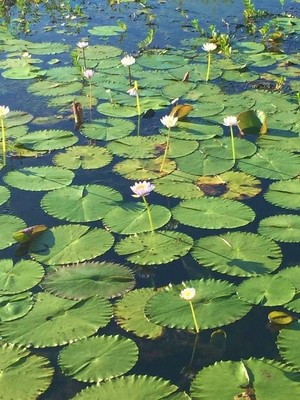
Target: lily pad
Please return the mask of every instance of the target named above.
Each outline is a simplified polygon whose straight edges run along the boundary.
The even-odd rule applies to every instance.
[[[80,262],[92,259],[103,254],[111,248],[114,240],[112,235],[107,231],[103,229],[91,229],[87,226],[74,224],[72,225],[64,225],[58,226],[43,232],[30,243],[30,254],[32,258],[42,263],[49,265],[59,265]]]
[[[273,149],[261,149],[249,159],[243,159],[238,162],[238,168],[245,172],[255,176],[268,179],[283,180],[290,179],[300,174],[300,160],[297,156],[290,152]]]
[[[101,36],[114,36],[118,35],[123,32],[124,32],[124,29],[123,29],[118,26],[104,25],[100,25],[102,26],[95,26],[87,31],[92,35]]]
[[[195,314],[200,330],[215,328],[232,323],[240,319],[250,311],[251,305],[244,302],[239,299],[236,294],[236,287],[228,282],[213,279],[205,280],[196,280],[184,282],[185,286],[181,285],[174,285],[156,293],[147,303],[145,307],[145,315],[154,323],[171,328],[194,330],[194,323],[189,302],[180,297],[181,290],[185,287],[195,288],[196,294],[192,301]]]
[[[179,139],[192,140],[203,140],[210,139],[214,137],[223,135],[223,131],[221,127],[216,125],[208,124],[203,124],[187,121],[180,121],[173,134],[171,130],[171,137],[175,136]]]
[[[10,192],[6,187],[2,186],[0,186],[0,206],[5,203],[7,202],[7,201],[10,197]]]
[[[192,251],[192,256],[202,265],[215,271],[229,275],[247,277],[261,275],[270,273],[279,268],[282,260],[282,256],[280,248],[275,242],[260,235],[252,233],[240,232],[231,232],[223,235],[204,237],[196,241]]]
[[[10,295],[0,293],[0,302],[1,306],[0,311],[0,321],[4,323],[5,322],[10,321],[17,320],[23,317],[31,310],[33,306],[33,301],[31,292],[24,292],[16,294]]]
[[[105,119],[98,119],[91,121],[93,122],[86,123],[80,128],[84,136],[92,139],[99,140],[110,141],[122,138],[129,135],[134,131],[135,127],[134,123],[120,118],[109,118]]]
[[[93,297],[85,300],[77,301],[57,297],[45,292],[35,295],[34,302],[34,306],[30,312],[23,318],[0,325],[0,333],[4,340],[9,341],[10,343],[36,347],[52,347],[62,345],[72,341],[76,341],[92,335],[101,327],[106,326],[111,317],[111,308],[107,300],[97,297]]]
[[[258,232],[272,239],[282,242],[300,242],[300,215],[287,215],[283,214],[281,215],[272,216],[261,220],[259,225]]]
[[[96,169],[101,168],[109,164],[112,160],[112,156],[108,150],[104,147],[92,146],[75,146],[68,148],[66,152],[58,154],[53,158],[54,163],[59,166],[68,169]]]
[[[283,181],[275,182],[270,185],[268,190],[265,194],[265,199],[275,205],[283,208],[295,210],[300,210],[300,204],[299,200],[300,196],[300,183],[299,179],[293,179],[295,180]]]
[[[112,209],[122,201],[122,197],[120,193],[109,187],[98,185],[78,185],[58,189],[46,194],[41,201],[42,208],[49,214],[57,218],[73,222],[87,222],[100,220]]]
[[[111,298],[119,296],[133,288],[135,284],[134,276],[131,270],[121,265],[107,262],[98,263],[88,262],[86,263],[76,264],[58,268],[57,270],[46,275],[42,285],[46,290],[56,295],[76,300],[86,299],[92,296],[99,296],[103,298]]]
[[[228,159],[232,159],[232,153],[231,138],[215,138],[210,140],[207,140],[201,144],[201,149],[206,153],[215,157]],[[250,156],[254,154],[256,150],[256,146],[252,143],[246,140],[234,138],[235,151],[237,159],[246,157]]]
[[[62,149],[74,145],[78,140],[76,136],[72,132],[65,130],[42,130],[40,131],[36,131],[29,133],[22,137],[18,138],[17,143],[18,146],[23,146],[28,149],[33,150],[41,151],[46,150],[53,150]]]
[[[13,238],[13,234],[17,231],[25,228],[26,226],[25,222],[19,218],[11,215],[4,214],[0,214],[0,227],[1,225],[0,234],[0,250],[4,249],[11,246],[12,244],[16,242]]]
[[[176,162],[166,159],[164,166],[164,171],[160,173],[160,169],[162,161],[162,157],[154,159],[135,159],[125,160],[116,164],[112,170],[123,176],[128,179],[133,180],[150,180],[164,176],[172,172],[176,169]]]
[[[128,399],[133,400],[148,399],[155,400],[167,398],[174,400],[188,400],[189,396],[182,392],[178,392],[178,387],[170,383],[170,382],[157,377],[137,375],[132,375],[123,377],[106,381],[106,382],[95,385],[83,390],[73,398],[76,400],[107,399],[113,400]]]
[[[134,366],[137,361],[138,355],[138,349],[136,345],[131,339],[118,336],[99,336],[88,338],[71,344],[63,349],[60,353],[58,362],[64,374],[76,380],[87,382],[96,382],[117,377],[126,373]]]
[[[44,274],[44,270],[42,266],[36,262],[29,260],[22,260],[18,262],[14,265],[12,260],[8,259],[2,259],[0,262],[0,294],[13,294],[25,291],[33,287],[38,284],[41,280]]]
[[[243,300],[248,302],[252,304],[259,304],[265,306],[274,306],[283,305],[292,300],[296,292],[295,286],[288,280],[280,276],[265,275],[267,276],[254,277],[243,282],[238,286],[238,296]]]
[[[116,321],[122,328],[128,332],[132,332],[139,337],[144,337],[148,339],[154,339],[160,337],[163,332],[163,328],[160,326],[149,321],[144,314],[144,308],[147,301],[157,292],[151,288],[142,288],[140,289],[134,290],[128,293],[120,300],[115,303],[114,310],[114,314]]]
[[[206,367],[197,374],[192,383],[191,388],[191,394],[193,399],[198,400],[215,400],[221,391],[223,395],[223,400],[228,400],[248,398],[254,394],[256,398],[278,400],[289,398],[291,394],[296,399],[300,394],[300,374],[292,371],[289,367],[281,363],[263,358],[264,359],[253,359],[237,361],[222,361]],[[224,382],[228,382],[225,390],[224,387]]]
[[[0,392],[3,399],[34,400],[38,398],[50,386],[54,370],[50,365],[49,361],[44,357],[33,355],[26,349],[5,344],[0,347],[0,366],[1,372]]]
[[[284,329],[280,330],[279,334],[277,338],[277,346],[279,350],[280,354],[284,360],[286,362],[291,365],[295,370],[300,371],[300,353],[298,344],[300,339],[300,321],[296,321]]]
[[[50,167],[29,167],[23,168],[19,170],[13,171],[8,172],[4,177],[4,181],[8,184],[19,189],[31,191],[41,191],[52,190],[63,187],[69,185],[72,181],[74,177],[74,172],[57,167],[48,166]]]
[[[126,259],[132,263],[142,265],[155,265],[168,263],[184,256],[191,248],[193,244],[193,239],[187,235],[179,232],[169,231],[157,232],[143,233],[137,236],[135,235],[127,237],[115,245],[115,250],[119,255],[123,255]]]
[[[277,273],[277,276],[281,276],[284,278],[289,280],[296,288],[297,292],[300,292],[300,265],[296,266],[298,265],[287,268],[286,268]]]
[[[112,208],[104,217],[104,223],[110,231],[122,234],[135,234],[150,231],[151,229],[147,210],[143,204],[127,203],[121,206]],[[150,205],[149,207],[153,224],[153,228],[157,229],[167,224],[171,217],[171,212],[165,207],[157,205]]]
[[[300,137],[286,137],[271,135],[263,135],[258,139],[257,144],[259,146],[264,149],[272,148],[280,150],[284,150],[297,153],[298,151],[299,153],[300,145]]]
[[[183,224],[200,228],[210,229],[233,228],[246,225],[253,221],[255,214],[251,208],[237,201],[217,198],[212,198],[203,197],[196,199],[184,200],[172,210],[173,217],[179,222]]]
[[[234,163],[231,159],[224,159],[212,156],[204,152],[200,146],[200,149],[186,156],[179,158],[175,160],[177,164],[179,169],[184,172],[197,175],[212,175],[219,174],[228,170],[233,167]]]
[[[7,116],[5,118],[5,127],[8,128],[14,127],[22,125],[29,123],[33,119],[33,115],[28,113],[24,111],[15,111],[11,110]]]

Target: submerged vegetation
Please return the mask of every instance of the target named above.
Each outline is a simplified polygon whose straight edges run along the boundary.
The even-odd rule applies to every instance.
[[[208,26],[201,22],[189,1],[168,2],[152,1],[63,2],[17,0],[0,4],[1,137],[0,152],[0,398],[21,400],[119,399],[266,400],[298,399],[300,395],[299,315],[300,265],[298,246],[300,241],[300,152],[299,19],[296,14],[297,2],[278,2],[272,11],[256,10],[253,2],[245,0],[239,16],[225,17]],[[177,17],[182,31],[176,33]],[[167,13],[171,21],[160,22]]]

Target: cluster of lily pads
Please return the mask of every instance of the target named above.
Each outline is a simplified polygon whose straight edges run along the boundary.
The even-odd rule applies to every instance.
[[[114,46],[97,44],[98,29],[90,29],[91,40],[80,40],[74,48],[58,43],[38,43],[17,39],[1,26],[0,49],[5,55],[0,61],[2,77],[13,82],[25,81],[34,112],[1,108],[2,136],[0,240],[0,356],[0,392],[3,398],[35,399],[49,387],[55,369],[45,356],[37,355],[30,349],[58,347],[58,366],[66,377],[91,384],[75,395],[74,399],[127,399],[142,398],[199,399],[214,400],[222,395],[224,399],[254,398],[271,399],[298,398],[300,393],[299,312],[300,266],[290,262],[287,269],[283,260],[290,248],[300,241],[299,193],[300,189],[300,144],[299,105],[297,101],[299,62],[298,54],[270,53],[262,43],[243,41],[233,43],[232,58],[223,58],[215,44],[199,39],[183,42],[181,49],[148,51],[135,58]],[[143,374],[138,361],[142,340],[155,343],[175,329],[197,337],[205,330],[226,337],[227,326],[242,319],[257,306],[278,312],[273,320],[290,323],[281,329],[276,340],[281,360],[251,358],[238,361],[219,361],[195,372],[187,392],[163,378]],[[40,205],[43,215],[38,225],[32,224],[32,211],[19,215],[5,211],[11,200],[29,196],[35,205]],[[277,76],[287,76],[289,92],[267,90],[262,81],[273,82]],[[168,263],[174,268],[174,277],[170,272],[169,285],[161,287],[155,280],[155,271],[165,268]],[[291,28],[299,30],[299,19],[277,18],[287,37]],[[140,271],[154,275],[155,286],[139,287]],[[180,259],[186,266],[188,279],[181,283],[174,283]],[[267,119],[267,134],[260,129],[266,126],[253,110],[263,110]],[[113,318],[118,325],[118,334],[108,334],[108,325]],[[264,215],[254,208],[256,197],[269,212]],[[53,66],[69,52],[72,56],[68,65]],[[227,85],[236,85],[236,92],[226,93]],[[197,361],[197,338],[192,359]]]

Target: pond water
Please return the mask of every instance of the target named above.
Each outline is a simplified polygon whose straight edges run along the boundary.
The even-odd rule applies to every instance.
[[[300,273],[299,245],[300,239],[300,166],[299,1],[132,1],[19,1],[3,1],[0,7],[0,115],[1,125],[0,160],[0,398],[58,400],[79,399],[201,399],[294,400],[300,397],[299,313]]]

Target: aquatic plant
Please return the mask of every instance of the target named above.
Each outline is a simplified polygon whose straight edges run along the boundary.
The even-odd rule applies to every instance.
[[[149,195],[155,188],[156,187],[149,182],[145,181],[141,182],[140,180],[140,182],[136,182],[133,186],[130,186],[130,187],[134,194],[132,196],[136,198],[137,198],[141,197],[145,205],[147,212],[151,231],[154,232],[154,228],[153,223],[151,212],[149,205],[145,197]]]
[[[205,81],[207,82],[208,81],[210,76],[211,62],[211,52],[215,50],[217,47],[217,45],[213,43],[208,43],[210,42],[206,43],[202,46],[202,49],[208,53],[207,55],[208,59],[207,70]]]
[[[86,41],[80,41],[77,43],[77,47],[82,50],[83,64],[85,69],[87,69],[86,59],[85,50],[89,45],[90,44]]]
[[[89,95],[90,101],[90,111],[92,108],[92,78],[94,75],[94,71],[91,69],[87,69],[83,71],[83,75],[89,82],[90,91]]]
[[[169,150],[170,144],[170,138],[171,128],[176,126],[178,121],[178,117],[174,117],[174,116],[170,114],[165,116],[160,120],[163,125],[168,129],[167,137],[167,141],[165,147],[164,153],[160,169],[160,172],[163,172],[166,159]]]
[[[132,85],[131,67],[131,66],[135,64],[136,61],[134,57],[129,55],[127,55],[121,59],[121,62],[124,67],[128,67],[129,79],[129,84]]]
[[[234,116],[228,116],[224,118],[223,124],[230,127],[231,144],[232,150],[232,158],[235,164],[236,158],[235,151],[235,147],[233,131],[233,126],[237,126],[238,124],[237,118]]]
[[[6,164],[6,139],[5,132],[4,121],[5,117],[10,111],[9,107],[5,106],[0,106],[0,117],[1,123],[2,141],[2,145],[3,163],[4,167]]]
[[[183,300],[188,301],[190,306],[193,319],[196,333],[198,334],[200,330],[198,324],[195,313],[192,301],[194,298],[196,294],[196,290],[193,288],[186,287],[180,292],[180,296]]]

